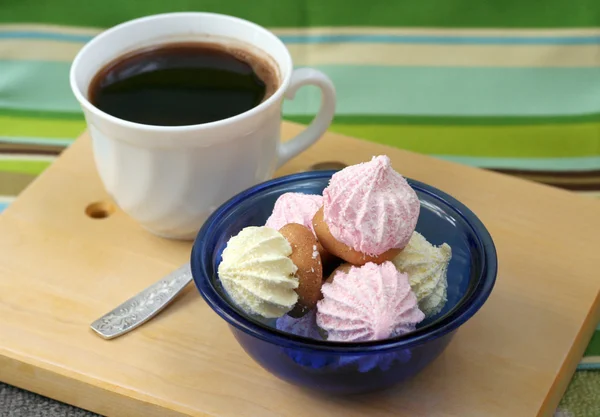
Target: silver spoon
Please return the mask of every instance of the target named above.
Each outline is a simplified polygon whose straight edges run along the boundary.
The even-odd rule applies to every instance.
[[[189,263],[187,263],[176,270],[145,289],[133,297],[129,299],[108,313],[93,322],[90,326],[97,334],[106,339],[112,339],[122,335],[140,326],[152,318],[170,303],[192,280],[192,276]]]

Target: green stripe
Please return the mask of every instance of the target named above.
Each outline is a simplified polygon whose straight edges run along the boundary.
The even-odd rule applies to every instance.
[[[80,111],[80,107],[70,88],[69,77],[70,63],[66,62],[6,60],[0,60],[0,92],[0,108],[5,109],[37,111],[42,112],[72,113]]]
[[[597,0],[574,0],[566,3],[562,0],[546,0],[541,8],[537,2],[517,0],[504,0],[500,8],[497,3],[474,0],[431,0],[423,2],[405,0],[392,2],[388,0],[374,0],[364,3],[353,3],[351,8],[346,0],[336,0],[303,2],[294,0],[256,0],[249,2],[234,0],[150,0],[129,3],[118,0],[104,0],[100,3],[69,0],[54,1],[51,7],[31,7],[31,1],[10,0],[3,2],[0,22],[40,22],[81,26],[107,27],[120,22],[145,15],[173,11],[206,11],[230,14],[252,20],[262,25],[287,27],[296,26],[337,26],[344,25],[466,27],[583,27],[598,26],[600,22]]]
[[[337,115],[351,115],[458,116],[518,116],[531,117],[565,115],[576,116],[600,112],[600,68],[501,68],[400,67],[336,65],[315,66],[329,75],[336,86],[338,100]],[[4,91],[0,98],[0,108],[16,110],[67,113],[79,113],[80,108],[71,91],[68,81],[70,64],[66,62],[0,60],[0,91]],[[294,100],[285,100],[284,113],[288,115],[310,115],[317,111],[321,95],[316,88],[300,89]]]
[[[439,116],[385,115],[335,115],[334,123],[349,125],[419,125],[442,126],[502,126],[509,125],[523,126],[557,124],[570,124],[600,122],[600,113],[562,116],[522,116]],[[85,119],[79,107],[76,111],[65,112],[55,111],[14,109],[0,108],[0,116],[13,116],[34,118],[57,119],[76,120],[81,121]],[[285,120],[303,124],[309,124],[315,115],[285,115]]]
[[[385,125],[350,125],[334,124],[330,130],[352,136],[421,153],[440,155],[512,158],[541,158],[586,157],[600,155],[600,124],[589,124],[575,125],[519,126],[496,127],[492,126],[451,126]]]
[[[338,99],[337,114],[342,115],[476,116],[519,116],[531,117],[598,113],[600,109],[600,68],[531,68],[425,67],[361,66],[343,65],[317,65],[316,67],[330,76],[336,87]],[[285,115],[300,115],[313,114],[318,108],[320,97],[317,89],[300,89],[294,101],[286,101],[284,107]]]
[[[2,171],[35,175],[39,175],[53,162],[49,161],[24,160],[0,160],[0,172]]]
[[[491,116],[446,116],[392,115],[336,115],[333,123],[348,125],[425,125],[448,126],[499,126],[512,125],[523,126],[557,124],[571,124],[595,122],[600,122],[600,113],[592,113],[588,114],[563,116]],[[314,116],[312,115],[286,115],[285,119],[291,121],[304,124],[310,123]]]
[[[48,119],[23,117],[5,116],[0,115],[0,136],[35,137],[60,138],[76,138],[83,132],[86,127],[85,121],[81,120]]]
[[[600,331],[597,330],[593,335],[591,340],[584,354],[584,356],[600,356]]]
[[[76,120],[80,121],[84,120],[83,112],[79,109],[76,111],[63,111],[41,110],[22,109],[0,108],[0,116],[8,116],[25,117],[34,118],[57,119]]]
[[[600,113],[592,113],[588,114],[559,116],[448,116],[390,115],[335,115],[334,123],[345,124],[356,124],[365,125],[369,124],[382,125],[431,125],[454,126],[482,126],[527,125],[568,124],[600,122]],[[73,111],[63,111],[33,110],[0,108],[0,116],[11,116],[74,120],[84,120],[83,114],[79,108]],[[285,115],[285,119],[296,123],[309,124],[312,120],[314,115],[295,115]]]
[[[333,123],[348,125],[417,125],[440,126],[521,126],[560,124],[572,124],[596,122],[600,122],[600,113],[562,116],[451,116],[387,115],[336,115]],[[42,110],[33,110],[0,108],[0,116],[11,116],[50,119],[59,119],[83,121],[84,117],[80,109],[73,111],[66,112]],[[309,124],[315,115],[303,115],[285,114],[285,120],[303,124]]]

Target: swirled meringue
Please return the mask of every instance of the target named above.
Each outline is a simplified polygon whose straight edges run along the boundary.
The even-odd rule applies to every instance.
[[[276,201],[271,215],[267,220],[265,225],[278,230],[290,223],[297,223],[306,226],[314,233],[314,229],[312,224],[312,220],[315,214],[323,204],[323,197],[319,195],[314,195],[298,193],[283,193]]]
[[[434,315],[441,311],[447,300],[447,270],[452,254],[451,247],[445,243],[438,247],[431,244],[419,233],[415,231],[408,244],[392,261],[400,272],[408,274],[411,287],[419,302],[419,306],[426,316]]]
[[[244,229],[237,235],[230,239],[222,254],[222,261],[219,266],[218,271],[219,277],[227,293],[236,304],[249,314],[255,314],[268,318],[280,317],[290,311],[298,301],[298,296],[295,291],[299,284],[298,278],[294,276],[298,268],[288,257],[292,252],[292,247],[282,234],[275,230],[265,226],[259,227],[251,226]]]
[[[420,213],[420,203],[416,193],[404,178],[392,168],[389,157],[383,155],[374,157],[371,161],[350,166],[334,174],[323,194],[323,210],[324,220],[334,238],[355,250],[370,256],[377,256],[393,248],[405,248],[415,228]]]
[[[324,298],[317,303],[317,325],[328,333],[327,340],[335,341],[354,342],[380,340],[400,335],[414,330],[416,325],[426,317],[418,308],[416,297],[412,291],[406,274],[400,273],[392,262],[388,261],[380,265],[368,263],[361,267],[351,267],[348,272],[338,271],[335,275],[332,282],[323,284],[322,291]]]

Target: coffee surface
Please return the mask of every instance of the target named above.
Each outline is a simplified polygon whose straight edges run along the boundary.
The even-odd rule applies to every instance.
[[[191,42],[166,44],[132,52],[116,59],[100,70],[93,78],[88,93],[90,102],[101,110],[117,118],[142,124],[162,126],[176,126],[200,124],[221,120],[246,112],[261,103],[277,89],[277,75],[271,64],[266,60],[242,49],[234,49],[217,43]]]

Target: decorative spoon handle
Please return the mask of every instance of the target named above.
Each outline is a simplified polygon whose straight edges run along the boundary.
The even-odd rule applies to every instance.
[[[110,312],[101,317],[92,323],[91,327],[97,334],[106,339],[111,339],[122,335],[138,327],[152,318],[170,303],[192,280],[192,276],[189,263],[186,264],[145,289],[133,297],[123,303]]]

